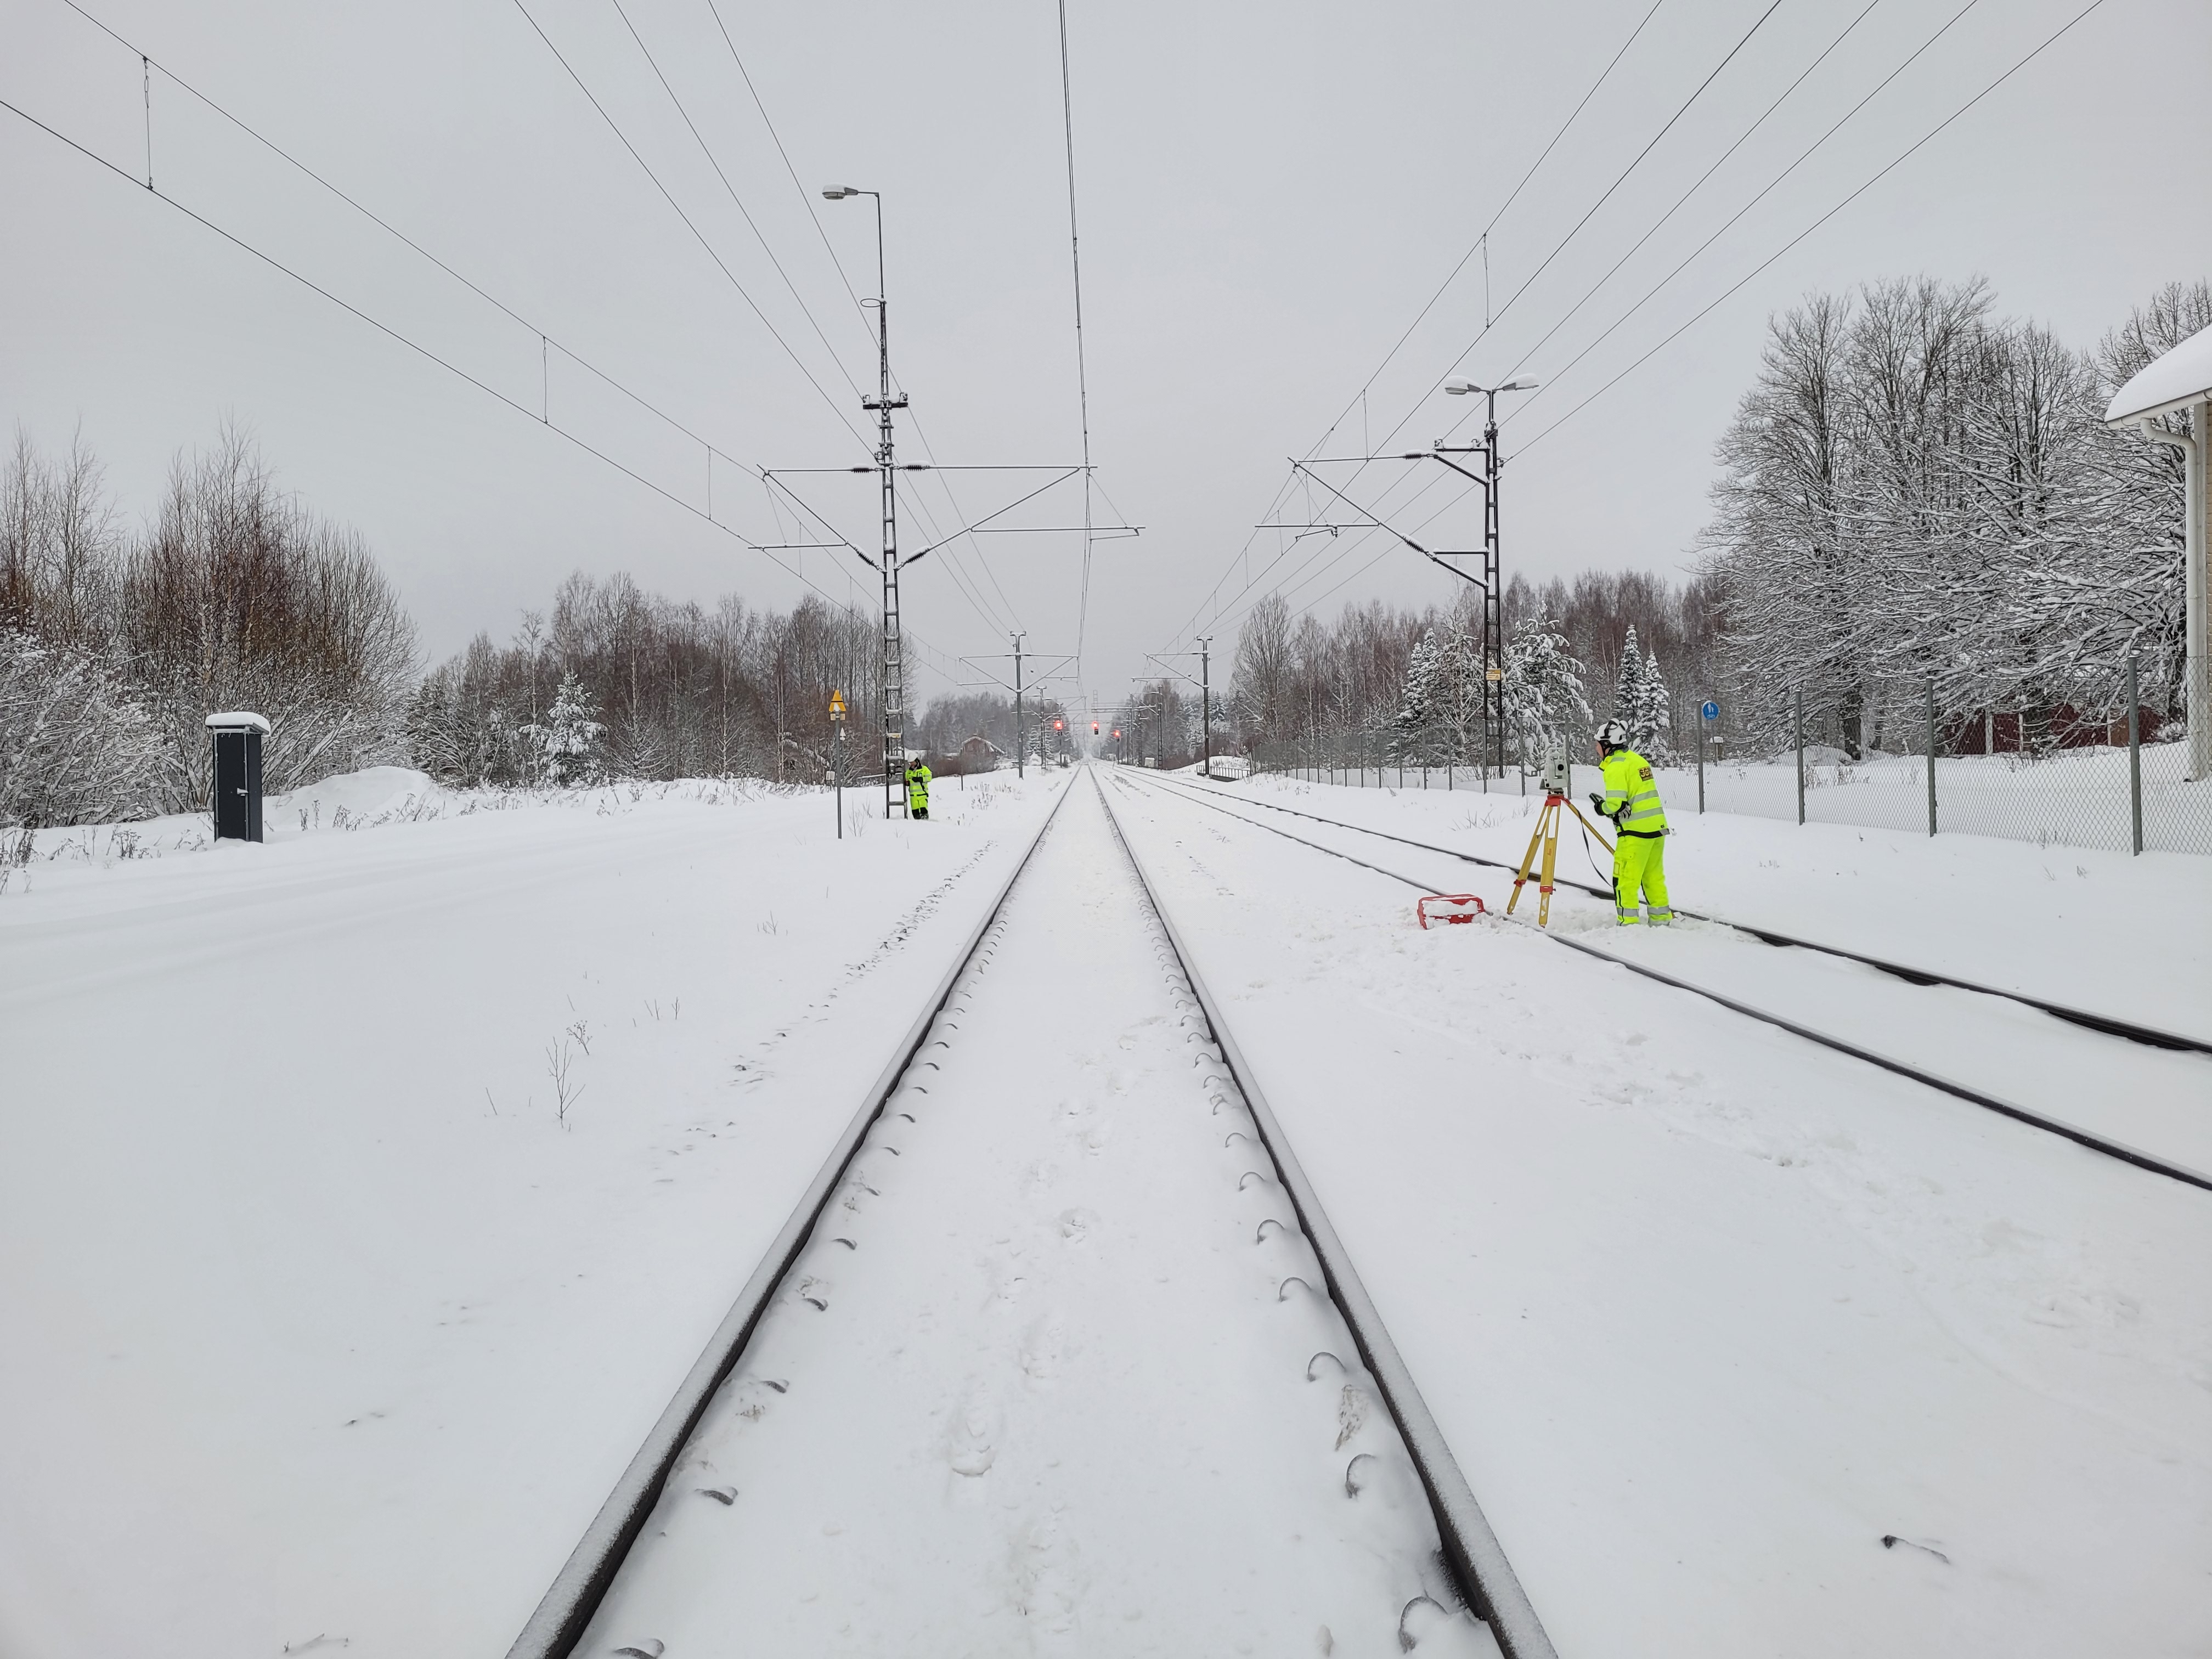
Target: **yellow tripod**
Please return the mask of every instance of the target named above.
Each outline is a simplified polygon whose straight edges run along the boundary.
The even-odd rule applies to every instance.
[[[1519,869],[1505,912],[1510,917],[1541,850],[1539,911],[1539,927],[1547,926],[1549,902],[1553,890],[1557,842],[1561,823],[1560,810],[1563,806],[1611,854],[1613,848],[1560,790],[1553,789],[1547,792],[1526,855]]]

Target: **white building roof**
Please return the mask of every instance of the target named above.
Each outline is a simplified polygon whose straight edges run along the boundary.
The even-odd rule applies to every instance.
[[[2108,407],[2106,418],[2107,425],[2120,425],[2177,410],[2212,392],[2212,328],[2204,329],[2149,363],[2118,392]]]

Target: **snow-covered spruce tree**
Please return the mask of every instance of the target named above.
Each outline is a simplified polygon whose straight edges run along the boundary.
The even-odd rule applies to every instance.
[[[1447,647],[1439,644],[1433,629],[1425,632],[1411,653],[1399,705],[1389,723],[1390,752],[1395,760],[1408,762],[1425,757],[1432,743],[1449,691],[1445,684],[1449,668]]]
[[[1592,714],[1584,692],[1583,669],[1556,623],[1531,615],[1516,623],[1506,643],[1503,692],[1509,743],[1523,764],[1540,768],[1551,755],[1569,750],[1577,735],[1589,727]]]
[[[1614,690],[1612,717],[1630,725],[1632,730],[1642,698],[1645,671],[1636,629],[1632,623],[1627,629]]]
[[[1632,714],[1626,717],[1630,728],[1632,744],[1639,753],[1657,764],[1671,761],[1671,690],[1662,673],[1655,649],[1644,655]]]
[[[573,672],[564,672],[554,701],[537,736],[544,781],[559,787],[594,782],[601,774],[600,740],[606,728],[598,719],[598,703]]]

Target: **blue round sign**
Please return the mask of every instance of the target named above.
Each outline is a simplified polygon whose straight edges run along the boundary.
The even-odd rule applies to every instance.
[[[1703,703],[1701,712],[1703,719],[1709,722],[1717,720],[1720,711],[1718,702],[1709,700]]]

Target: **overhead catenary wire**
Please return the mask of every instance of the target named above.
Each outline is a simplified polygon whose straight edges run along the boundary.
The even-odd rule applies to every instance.
[[[770,319],[671,191],[567,58],[538,23],[522,0],[512,0],[517,9],[630,156],[765,329],[864,453],[870,449],[868,442]]]
[[[865,325],[866,308],[823,226],[812,194],[799,176],[779,131],[745,64],[715,0],[707,3],[731,58],[775,147],[800,202],[853,306],[854,316]],[[909,409],[908,419],[956,523],[965,521],[966,515],[944,473],[950,470],[939,465],[927,428],[918,412]],[[1009,615],[1019,624],[1019,614],[979,544],[972,547],[976,561]]]
[[[2080,10],[1808,225],[1790,238],[1677,328],[1518,447],[1517,453],[1524,454],[1543,439],[1592,405],[1607,392],[1689,331],[1794,248],[1851,204],[1911,156],[2027,67],[2102,5],[2105,0],[2094,0]],[[1967,4],[1948,20],[1837,122],[1721,228],[1724,231],[1830,138],[1874,96],[1939,40],[1978,0],[1967,0]],[[1472,486],[1453,491],[1437,509],[1413,527],[1417,532],[1472,493]],[[1689,261],[1686,258],[1632,307],[1631,314],[1674,277]],[[1330,563],[1351,556],[1373,532],[1362,530],[1349,546],[1338,550]],[[1405,507],[1448,480],[1439,475],[1430,478],[1405,502]],[[1523,416],[1543,393],[1540,393],[1500,422],[1502,428]],[[1344,579],[1349,580],[1387,556],[1388,549]],[[1717,231],[1689,256],[1693,258],[1722,234]],[[1455,434],[1472,416],[1456,420],[1448,432]],[[1557,385],[1560,370],[1547,376],[1547,390]],[[1310,604],[1316,602],[1345,584],[1341,580]],[[1568,367],[1587,356],[1588,347]]]
[[[1084,331],[1075,164],[1073,134],[1072,94],[1066,5],[1066,0],[1058,0],[1057,6],[1071,254],[1071,265],[1082,460],[1084,473],[1084,520],[1078,635],[1075,654],[1075,672],[1079,683],[1087,623],[1087,608],[1092,557],[1091,465]]]
[[[1695,105],[1780,8],[1784,0],[1773,0],[1674,112],[1507,298],[1468,345],[1463,349],[1381,441],[1387,447],[1466,358],[1527,292]]]
[[[1771,3],[1734,44],[1638,153],[1619,173],[1565,235],[1559,238],[1520,285],[1493,313],[1486,309],[1484,326],[1473,340],[1455,356],[1451,362],[1390,428],[1379,442],[1386,450],[1466,358],[1497,325],[1588,224],[1596,214],[1719,77],[1728,66],[1760,31],[1783,3],[1783,0],[1771,0]],[[1224,624],[1223,614],[1218,611],[1208,624],[1218,629]],[[1339,550],[1330,562],[1346,556],[1351,549]],[[1247,589],[1232,597],[1231,605],[1237,603],[1250,587],[1249,582]],[[1273,567],[1263,567],[1261,576],[1265,577]],[[1176,636],[1178,641],[1188,633],[1187,629]],[[1276,500],[1279,504],[1282,493],[1279,490]],[[1277,509],[1271,504],[1269,514]],[[1366,538],[1363,535],[1358,540],[1363,543]],[[1606,73],[1610,75],[1611,64]]]
[[[517,7],[612,132],[773,337],[858,442],[866,441],[735,274],[574,66],[520,0],[514,0]],[[856,398],[862,394],[748,210],[619,1],[615,0],[615,10],[742,216]],[[996,632],[1006,624],[992,613],[954,559],[947,558],[955,586],[986,624]],[[907,489],[908,504],[927,523],[930,516]]]
[[[1486,324],[1490,317],[1487,292],[1488,238],[1504,214],[1565,137],[1664,3],[1664,0],[1654,2],[1491,217],[1480,234],[1362,384],[1359,391],[1304,453],[1309,459],[1327,442],[1355,406],[1363,406],[1366,393],[1455,283],[1469,261],[1480,251],[1485,261]],[[1170,641],[1170,645],[1189,636],[1206,606],[1242,559],[1249,564],[1249,549],[1257,534],[1257,525],[1237,554],[1233,555],[1211,591]],[[1287,477],[1261,517],[1261,523],[1273,516],[1291,486]]]
[[[730,526],[708,517],[703,509],[655,483],[557,423],[543,419],[539,413],[319,283],[163,191],[149,187],[131,173],[8,100],[0,99],[0,107],[128,183],[395,342],[588,454],[754,551],[759,551],[841,611],[849,610],[845,602]]]
[[[166,80],[258,144],[538,339],[542,347],[555,350],[619,394],[712,454],[743,467],[744,463],[570,347],[539,323],[522,314],[280,144],[248,123],[160,60],[154,59],[75,0],[62,0],[69,8],[149,66],[161,70]]]
[[[715,0],[708,0],[708,7],[731,59],[783,164],[786,172],[854,308],[854,313],[866,329],[866,308],[830,238],[810,192],[799,177],[776,125],[756,85]],[[940,465],[925,426],[918,413],[909,409],[908,420],[929,462],[955,523],[965,522],[966,515]],[[1018,626],[1020,616],[979,543],[970,549],[1008,617]],[[908,499],[917,514],[935,531],[935,521],[915,494],[910,492]],[[957,565],[948,553],[948,566]]]

